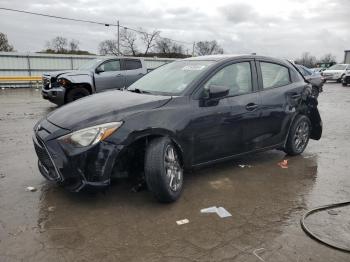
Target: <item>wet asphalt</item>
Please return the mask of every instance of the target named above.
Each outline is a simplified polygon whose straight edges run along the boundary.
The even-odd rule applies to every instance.
[[[46,181],[39,173],[31,139],[33,126],[42,117],[57,107],[42,99],[39,92],[34,89],[0,90],[0,261],[177,261],[267,261],[333,261],[345,262],[350,260],[350,254],[327,247],[309,238],[302,230],[299,223],[300,218],[308,209],[321,205],[350,200],[350,176],[349,172],[350,148],[350,88],[334,83],[324,85],[324,90],[319,99],[319,108],[324,124],[324,133],[321,141],[311,141],[302,156],[288,157],[282,152],[276,150],[243,157],[186,174],[184,191],[180,200],[173,204],[158,204],[147,191],[134,192],[129,181],[117,181],[104,192],[74,194]],[[314,232],[330,241],[350,246],[350,206],[331,212],[323,212],[309,218],[308,223]],[[201,214],[200,209],[211,206],[222,206],[231,213],[232,217],[220,218],[215,214]],[[277,163],[288,158],[288,169],[282,169]],[[175,221],[187,218],[190,223],[179,226]],[[26,191],[28,185],[37,188],[35,192]],[[240,168],[240,164],[252,166]]]

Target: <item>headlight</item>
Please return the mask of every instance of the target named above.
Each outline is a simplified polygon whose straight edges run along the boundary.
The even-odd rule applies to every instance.
[[[66,87],[69,85],[70,85],[70,81],[64,78],[60,78],[59,77],[58,82],[61,86]]]
[[[79,130],[59,138],[60,141],[66,144],[69,144],[76,147],[84,147],[96,144],[97,143],[106,139],[107,138],[121,126],[123,122],[110,122],[112,123],[108,123],[87,128]]]

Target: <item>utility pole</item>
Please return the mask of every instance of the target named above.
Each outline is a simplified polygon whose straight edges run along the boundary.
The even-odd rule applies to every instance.
[[[193,42],[192,56],[193,57],[194,57],[195,49],[195,42]]]
[[[118,55],[120,55],[120,28],[119,19],[117,22],[117,32],[118,30],[117,35],[117,47]]]

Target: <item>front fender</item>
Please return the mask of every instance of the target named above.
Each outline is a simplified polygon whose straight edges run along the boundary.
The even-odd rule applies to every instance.
[[[180,139],[171,131],[166,129],[158,128],[150,128],[148,129],[131,133],[129,137],[126,139],[125,144],[127,146],[136,141],[147,137],[160,137],[160,136],[169,138],[174,142],[181,152],[182,156],[184,152],[184,150],[183,145]]]
[[[175,145],[179,150],[181,154],[184,166],[190,166],[191,158],[187,156],[190,154],[188,144],[179,137],[173,132],[169,130],[162,128],[149,128],[142,130],[138,130],[130,133],[126,136],[119,134],[118,138],[110,137],[110,142],[121,145],[125,149],[129,148],[136,143],[140,141],[144,141],[147,145],[148,141],[156,137],[167,137],[172,140]],[[124,138],[120,139],[122,135]]]
[[[94,92],[94,85],[93,78],[91,75],[87,74],[80,74],[74,75],[68,74],[70,75],[62,75],[58,78],[63,78],[67,80],[73,84],[75,85],[80,84],[85,85],[89,85],[92,89]]]

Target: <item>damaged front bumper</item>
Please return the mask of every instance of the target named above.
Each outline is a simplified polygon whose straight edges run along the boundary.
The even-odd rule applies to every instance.
[[[63,105],[65,100],[65,93],[66,91],[64,87],[58,86],[60,87],[56,87],[49,89],[45,89],[43,86],[42,93],[42,97],[47,100],[48,100],[57,105]]]
[[[38,165],[40,173],[47,179],[59,183],[71,191],[77,192],[84,188],[89,186],[96,187],[103,187],[110,184],[110,179],[116,158],[121,150],[119,147],[111,143],[103,141],[87,148],[80,148],[79,150],[69,151],[57,140],[57,133],[63,133],[51,130],[60,128],[55,126],[46,120],[40,122],[39,128],[36,128],[33,138],[34,147],[38,157]]]

